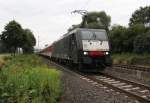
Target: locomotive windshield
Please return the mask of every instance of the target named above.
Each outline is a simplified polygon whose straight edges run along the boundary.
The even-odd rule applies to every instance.
[[[90,40],[88,39],[93,40],[107,40],[106,32],[104,31],[81,31],[82,39],[86,40]]]

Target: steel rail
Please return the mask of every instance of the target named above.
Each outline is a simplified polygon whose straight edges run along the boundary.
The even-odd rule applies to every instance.
[[[150,92],[150,86],[140,83],[139,83],[129,80],[117,77],[115,77],[109,74],[101,72],[101,74],[102,74],[113,79],[119,79],[117,80],[125,82],[138,86],[139,87],[148,89]]]
[[[122,68],[134,70],[138,70],[143,71],[150,72],[150,67],[143,66],[133,65],[125,65],[121,64],[123,65],[115,64],[114,63],[113,68],[117,67]]]
[[[121,92],[119,93],[123,93],[130,97],[135,99],[142,103],[150,103],[150,100],[140,96],[136,94],[126,90],[120,88],[110,84],[102,81],[98,79],[97,79],[93,76],[87,75],[83,73],[76,71],[71,70],[61,65],[51,61],[51,63],[62,69],[64,71],[69,72],[67,73],[72,73],[74,75],[79,75],[87,78],[93,81],[99,83],[97,84],[102,84],[110,88],[115,90],[116,91]],[[136,85],[140,85],[142,84],[138,84]],[[119,80],[121,80],[120,78]],[[74,72],[76,73],[73,73]]]
[[[124,93],[128,96],[135,98],[137,100],[142,103],[150,103],[150,100],[144,98],[138,95],[128,91],[122,89],[118,87],[112,85],[108,83],[107,83],[95,78],[96,77],[90,76],[85,76],[88,78],[100,84],[106,85],[108,87],[113,89],[122,93]]]

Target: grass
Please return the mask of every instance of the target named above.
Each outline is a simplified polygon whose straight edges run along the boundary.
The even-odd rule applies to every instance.
[[[150,66],[150,54],[145,54],[141,55],[128,53],[124,53],[120,54],[115,54],[112,56],[113,60],[113,63],[116,64],[128,64],[137,65],[141,65]]]
[[[0,54],[0,68],[1,70],[2,66],[6,64],[8,60],[12,59],[10,58],[12,57],[8,54]]]
[[[55,69],[51,68],[50,70],[42,61],[40,57],[33,55],[22,55],[14,58],[5,65],[0,73],[0,103],[57,103],[61,92],[60,72]]]

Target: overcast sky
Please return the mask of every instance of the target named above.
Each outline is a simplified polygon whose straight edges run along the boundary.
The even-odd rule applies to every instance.
[[[62,35],[67,32],[67,30],[71,25],[80,23],[81,21],[81,15],[76,14],[72,14],[70,13],[74,10],[84,9],[90,11],[104,11],[109,15],[111,16],[111,20],[112,20],[111,24],[119,24],[125,26],[127,26],[130,18],[133,12],[141,6],[149,6],[150,4],[150,0],[0,0],[0,32],[4,30],[4,26],[10,21],[14,19],[15,20],[21,24],[23,28],[27,28],[31,29],[37,39],[39,38],[40,48],[44,48],[45,44],[50,44],[54,41],[56,40]]]

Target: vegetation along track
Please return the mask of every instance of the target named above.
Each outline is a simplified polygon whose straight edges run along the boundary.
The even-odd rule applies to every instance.
[[[113,69],[114,68],[118,67],[117,68],[127,69],[136,70],[143,71],[150,72],[150,67],[144,66],[130,65],[124,65],[117,64],[113,65]]]
[[[82,73],[74,70],[72,71],[75,72],[80,75],[82,79],[87,79],[85,80],[91,81],[97,85],[102,86],[106,88],[110,88],[111,91],[114,91],[125,94],[126,96],[134,99],[140,102],[141,103],[150,103],[150,87],[148,86],[144,86],[146,85],[141,84],[126,80],[110,76],[106,74],[98,73],[99,74],[95,73],[97,74]],[[62,69],[64,70],[62,71],[66,71],[70,73],[71,71],[67,69],[66,68],[66,67],[56,63],[52,62],[51,63],[57,66]]]

